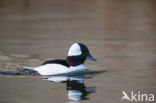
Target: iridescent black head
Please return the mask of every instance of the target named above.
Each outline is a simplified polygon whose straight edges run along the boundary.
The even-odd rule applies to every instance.
[[[87,46],[83,45],[85,44],[79,43],[74,43],[70,48],[66,59],[67,63],[71,66],[77,66],[81,64],[85,64],[84,63],[86,59],[94,61],[97,61],[95,60],[97,59],[92,56],[91,55],[89,52],[89,48],[88,50]]]

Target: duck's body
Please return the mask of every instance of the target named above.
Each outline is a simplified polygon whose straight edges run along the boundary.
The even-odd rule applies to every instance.
[[[54,60],[48,61],[44,63],[42,64],[44,65],[34,68],[35,71],[38,71],[39,74],[44,75],[54,75],[63,74],[72,73],[81,72],[87,69],[84,64],[81,64],[77,66],[69,66],[66,61],[67,60],[63,60],[57,59],[58,60]]]
[[[36,71],[38,74],[43,75],[57,75],[61,74],[72,73],[81,72],[87,69],[84,64],[84,63],[86,59],[96,61],[96,59],[90,55],[88,48],[83,44],[81,43],[74,43],[70,48],[67,56],[65,60],[60,59],[52,60],[51,60],[44,62],[41,66],[37,67],[32,68],[34,69],[30,69],[28,70]],[[29,69],[24,69],[27,70]]]

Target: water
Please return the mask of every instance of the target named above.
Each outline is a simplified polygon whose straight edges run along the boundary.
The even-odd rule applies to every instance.
[[[87,95],[88,98],[79,102],[86,103],[121,103],[122,92],[123,90],[129,93],[133,90],[136,92],[139,91],[142,93],[152,93],[156,95],[156,27],[155,0],[117,0],[119,1],[111,0],[65,0],[45,0],[47,1],[39,0],[0,0],[0,71],[10,71],[14,72],[17,67],[30,66],[38,66],[46,60],[66,57],[68,50],[72,43],[77,42],[82,42],[88,46],[92,55],[99,60],[95,62],[88,61],[84,64],[91,70],[96,71],[108,71],[101,73],[92,75],[91,78],[85,78],[84,83],[86,87],[94,87],[95,92]],[[65,83],[58,83],[46,81],[42,77],[8,76],[0,76],[0,103],[35,103],[33,102],[42,103],[44,102],[49,103],[66,103],[71,102],[68,97],[68,93]]]

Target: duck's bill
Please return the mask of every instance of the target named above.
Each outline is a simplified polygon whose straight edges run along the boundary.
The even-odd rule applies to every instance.
[[[97,59],[89,54],[86,59],[88,60],[97,61]]]

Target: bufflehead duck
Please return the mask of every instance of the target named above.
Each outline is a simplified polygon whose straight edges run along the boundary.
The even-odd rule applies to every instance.
[[[82,72],[86,70],[87,69],[84,64],[84,63],[86,59],[94,61],[97,61],[95,60],[97,59],[92,56],[91,55],[88,48],[84,44],[80,43],[74,43],[70,48],[67,56],[66,59],[63,60],[63,59],[50,60],[45,62],[40,66],[38,67],[34,67],[33,69],[28,69],[30,70],[34,71],[40,74],[41,75],[55,75],[64,74],[73,73]],[[29,70],[27,69],[25,69],[25,70]]]

